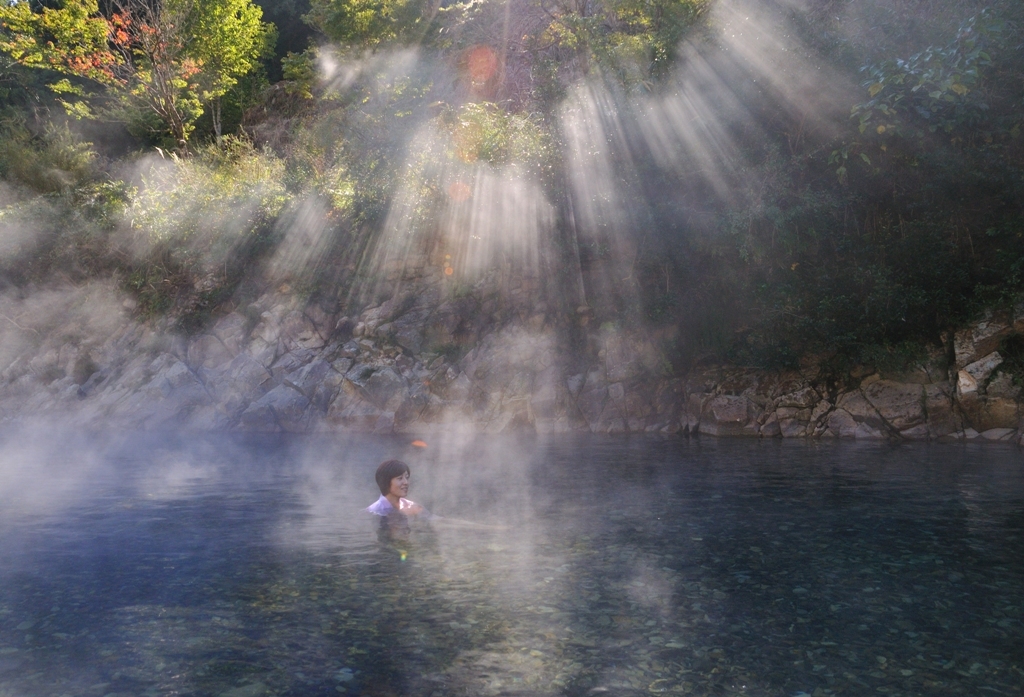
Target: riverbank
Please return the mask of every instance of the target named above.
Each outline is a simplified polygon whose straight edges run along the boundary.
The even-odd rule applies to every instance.
[[[278,288],[248,305],[225,311],[202,332],[186,338],[157,321],[140,321],[132,303],[104,284],[65,292],[36,293],[11,311],[3,341],[5,368],[0,373],[0,409],[5,421],[44,415],[85,427],[115,424],[141,429],[180,427],[207,430],[410,433],[456,426],[486,434],[512,431],[622,433],[651,432],[749,437],[1021,441],[1021,388],[1005,368],[999,348],[1010,337],[1024,332],[1024,311],[991,313],[947,339],[948,345],[908,372],[888,375],[863,365],[839,379],[826,379],[816,364],[792,371],[767,371],[728,365],[702,366],[685,375],[669,375],[655,341],[613,325],[587,326],[587,307],[568,317],[529,300],[528,287],[513,287],[505,296],[445,293],[442,284],[423,284],[351,316],[306,302],[287,288]]]

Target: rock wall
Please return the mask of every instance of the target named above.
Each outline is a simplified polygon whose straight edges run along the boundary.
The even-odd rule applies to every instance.
[[[493,300],[442,295],[420,287],[352,317],[335,315],[286,293],[269,294],[216,320],[205,333],[186,339],[133,320],[127,311],[100,336],[69,335],[65,327],[39,332],[0,374],[0,411],[7,420],[34,415],[58,416],[76,425],[304,432],[348,430],[382,433],[421,432],[460,423],[486,433],[523,429],[546,433],[566,432],[704,434],[712,436],[886,439],[976,439],[1021,442],[1021,389],[1002,367],[999,348],[1008,336],[1024,333],[1024,306],[1013,314],[991,314],[950,338],[953,366],[941,356],[933,364],[896,377],[863,370],[839,385],[822,383],[817,369],[776,373],[726,366],[707,367],[682,378],[665,377],[662,358],[650,340],[608,326],[588,332],[591,343],[584,351],[567,348],[555,317],[540,309],[500,315]]]

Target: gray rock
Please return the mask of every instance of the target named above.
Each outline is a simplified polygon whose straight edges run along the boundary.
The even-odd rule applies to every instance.
[[[454,379],[447,383],[446,395],[451,402],[463,402],[469,397],[472,386],[472,382],[464,372],[460,372]]]
[[[266,340],[261,337],[256,337],[250,343],[246,350],[252,358],[263,365],[268,368],[275,362],[280,353],[279,341],[275,340],[271,342]]]
[[[372,432],[376,434],[386,434],[393,433],[395,429],[395,412],[384,412],[379,416],[374,424],[373,430]]]
[[[298,391],[286,385],[279,385],[254,402],[240,415],[239,426],[248,430],[255,430],[301,432],[305,431],[308,421],[307,410],[311,401]]]
[[[313,361],[316,355],[313,350],[298,347],[290,350],[281,355],[270,367],[270,371],[276,380],[281,380],[285,376],[299,370],[312,361]]]
[[[956,367],[962,369],[997,350],[1002,341],[1012,330],[1012,325],[1009,317],[989,312],[983,319],[975,323],[972,327],[956,332],[954,339],[954,347]]]
[[[752,434],[750,430],[746,428],[751,419],[750,406],[745,396],[719,395],[710,400],[701,413],[699,428],[699,433],[718,436],[744,436],[755,435],[757,431]]]
[[[316,326],[306,314],[297,310],[287,313],[281,323],[280,330],[280,337],[284,344],[286,350],[291,351],[300,348],[310,350],[323,348],[326,342]]]
[[[216,335],[206,334],[198,337],[191,342],[188,349],[188,363],[194,369],[205,368],[209,369],[217,368],[230,362],[235,355]]]
[[[382,409],[386,408],[395,398],[401,399],[406,388],[406,381],[391,367],[387,367],[375,371],[366,379],[361,387],[364,395],[369,401]]]
[[[611,434],[628,432],[627,422],[618,404],[611,400],[607,400],[602,411],[597,418],[590,422],[590,430],[594,433],[607,433]]]
[[[854,416],[841,407],[838,407],[831,412],[827,420],[828,430],[834,436],[840,438],[856,438],[858,423]]]
[[[1001,371],[997,371],[990,379],[986,387],[986,394],[990,397],[999,397],[1017,401],[1021,396],[1021,387],[1015,384],[1012,375],[1006,372]]]
[[[805,387],[798,391],[781,396],[777,402],[777,406],[787,408],[794,408],[803,409],[812,407],[819,401],[820,397],[816,391],[810,387]]]
[[[960,372],[960,374],[966,373],[969,377],[973,379],[975,389],[983,385],[999,365],[1003,364],[1003,357],[997,352],[993,352],[980,359],[964,367]],[[973,390],[963,390],[966,391],[975,391]]]
[[[946,385],[940,384],[932,384],[924,387],[924,401],[930,438],[939,438],[963,431],[962,421],[955,407],[950,388]]]
[[[392,322],[389,332],[396,344],[413,354],[419,353],[424,345],[424,335],[423,328],[426,318],[430,314],[428,310],[416,310],[403,315]]]
[[[785,438],[802,437],[808,434],[808,429],[812,412],[812,408],[784,407],[778,407],[775,412],[781,435]],[[813,425],[810,430],[813,431]]]
[[[566,381],[566,385],[569,392],[573,397],[578,396],[586,381],[586,375],[581,373],[569,377]]]
[[[837,401],[837,408],[841,409],[855,420],[857,427],[854,437],[861,438],[880,438],[887,429],[887,424],[872,404],[866,399],[861,390],[854,390],[842,395]]]
[[[898,383],[886,380],[878,380],[862,390],[864,396],[887,423],[900,432],[924,423],[926,418],[924,391],[920,385]]]
[[[378,421],[384,412],[380,408],[356,395],[341,395],[332,403],[327,413],[325,421],[330,424],[348,430],[363,432],[371,432],[376,428]]]
[[[766,418],[760,428],[759,432],[762,437],[771,438],[782,436],[782,432],[777,415],[775,413],[771,413]]]
[[[988,397],[982,396],[977,393],[961,394],[957,402],[969,425],[980,432],[998,428],[1015,428],[1020,417],[1020,404],[1015,400],[998,397]]]
[[[680,424],[685,433],[698,433],[705,400],[705,395],[698,393],[690,393],[687,397],[684,409],[680,419]]]
[[[608,399],[608,388],[603,386],[596,386],[589,388],[585,388],[577,398],[576,403],[578,409],[583,419],[589,424],[597,423],[605,409],[605,405]]]
[[[310,399],[317,388],[333,371],[332,366],[322,359],[315,359],[310,363],[285,375],[283,381]]]
[[[246,344],[247,336],[246,329],[249,325],[246,317],[237,312],[232,312],[216,322],[210,333],[218,338],[233,356],[239,354]]]
[[[928,440],[931,436],[931,430],[927,424],[921,424],[902,431],[900,431],[900,437],[909,440]]]

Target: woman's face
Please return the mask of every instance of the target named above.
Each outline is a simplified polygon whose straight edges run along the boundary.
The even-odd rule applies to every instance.
[[[401,475],[392,479],[390,483],[390,488],[389,493],[400,498],[406,497],[409,488],[410,472],[406,472]]]

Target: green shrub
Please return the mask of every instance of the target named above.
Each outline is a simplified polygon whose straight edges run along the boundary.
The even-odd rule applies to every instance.
[[[34,137],[20,119],[9,119],[6,123],[0,124],[0,178],[18,186],[25,187],[37,193],[51,193],[66,192],[91,180],[96,176],[93,167],[95,156],[91,143],[82,142],[65,124],[48,123],[41,135]]]
[[[284,185],[285,163],[267,151],[259,151],[246,141],[226,136],[220,146],[210,145],[187,159],[171,155],[151,168],[129,209],[131,233],[129,244],[131,259],[125,270],[125,285],[137,294],[144,312],[156,314],[175,310],[184,328],[199,328],[201,318],[229,296],[248,270],[275,242],[274,222],[290,198]]]

